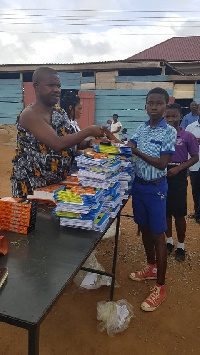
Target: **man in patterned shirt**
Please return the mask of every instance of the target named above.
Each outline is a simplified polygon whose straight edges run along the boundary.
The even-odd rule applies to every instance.
[[[57,183],[64,180],[71,166],[71,162],[77,149],[81,150],[87,148],[90,143],[86,138],[91,136],[96,137],[102,137],[105,133],[109,139],[116,139],[106,127],[92,125],[80,131],[74,128],[66,112],[57,106],[61,93],[61,85],[59,76],[54,69],[47,67],[38,67],[33,74],[33,86],[35,90],[36,101],[24,109],[17,119],[17,142],[15,151],[15,155],[12,161],[13,168],[11,176],[12,197],[25,197],[29,194],[32,194],[34,189],[45,186]]]
[[[167,185],[166,177],[167,167],[171,156],[175,151],[175,145],[177,133],[174,127],[169,126],[163,117],[169,98],[168,92],[161,88],[153,88],[147,95],[145,108],[150,119],[146,122],[140,125],[131,139],[128,145],[132,147],[132,152],[136,155],[135,172],[136,175],[133,183],[132,196],[132,200],[135,222],[139,225],[147,258],[147,267],[143,270],[134,272],[130,274],[130,279],[138,281],[149,279],[156,279],[156,284],[148,298],[140,305],[143,311],[154,311],[162,302],[166,298],[165,287],[165,276],[167,264],[167,255],[164,232],[167,230],[166,217],[166,207]]]

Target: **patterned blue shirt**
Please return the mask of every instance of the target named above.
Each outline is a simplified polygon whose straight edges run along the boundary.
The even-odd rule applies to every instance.
[[[175,151],[175,145],[177,137],[177,132],[175,128],[167,124],[166,120],[163,118],[156,126],[151,128],[149,120],[138,127],[135,133],[130,140],[131,142],[135,144],[138,150],[150,156],[159,158],[163,154],[169,154],[173,155]],[[140,178],[146,181],[156,180],[166,175],[168,169],[162,170],[158,169],[136,156],[135,169],[135,174]]]

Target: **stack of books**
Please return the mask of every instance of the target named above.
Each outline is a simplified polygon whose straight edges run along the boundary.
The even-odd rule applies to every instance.
[[[0,230],[6,230],[23,234],[26,234],[35,228],[36,217],[37,213],[37,201],[31,201],[27,200],[23,201],[23,199],[19,198],[6,197],[1,199],[0,200]]]
[[[54,211],[55,214],[60,217],[60,224],[63,226],[68,226],[76,228],[89,229],[99,231],[103,231],[106,227],[110,218],[115,218],[124,200],[128,198],[133,176],[133,168],[131,162],[132,157],[131,148],[127,147],[121,151],[121,147],[113,146],[112,154],[106,150],[111,146],[103,146],[105,151],[101,152],[101,146],[95,146],[94,149],[87,149],[84,155],[76,157],[77,166],[79,170],[77,175],[79,186],[72,187],[68,189],[59,190],[54,193],[54,199],[57,200],[57,205]]]

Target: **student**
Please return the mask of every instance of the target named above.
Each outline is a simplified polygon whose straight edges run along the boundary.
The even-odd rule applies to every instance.
[[[55,106],[59,101],[61,93],[61,86],[59,76],[55,70],[48,67],[40,67],[33,73],[33,84],[36,96],[36,101],[31,105],[24,109],[17,119],[17,143],[15,151],[15,155],[12,161],[13,167],[11,178],[12,193],[13,197],[23,197],[33,193],[34,189],[59,182],[65,178],[71,166],[71,162],[75,154],[77,148],[81,150],[89,146],[90,142],[85,139],[90,136],[97,137],[101,137],[105,134],[113,137],[106,127],[102,127],[93,125],[77,132],[72,125],[65,111],[59,107]]]
[[[122,133],[122,139],[121,137],[122,142],[124,142],[128,141],[127,134],[127,129],[125,128],[123,128]]]
[[[111,131],[115,137],[119,139],[119,133],[121,129],[122,125],[121,122],[118,121],[118,114],[113,114],[113,121],[111,125]]]
[[[179,127],[182,114],[180,105],[175,103],[168,106],[166,110],[165,116],[167,123],[175,128],[177,132],[177,139],[175,149],[175,153],[171,158],[168,167],[167,179],[168,185],[167,202],[166,206],[167,224],[168,228],[166,232],[167,240],[167,252],[169,256],[174,248],[174,242],[172,236],[172,216],[174,217],[176,230],[178,241],[177,248],[175,252],[175,259],[178,261],[185,261],[185,249],[184,244],[186,229],[186,224],[185,217],[187,214],[187,169],[193,165],[198,161],[198,157],[199,147],[198,142],[194,135],[188,132],[183,127]],[[188,152],[191,156],[188,160]]]
[[[109,128],[107,129],[111,131],[111,127],[112,121],[111,120],[107,120],[107,122],[106,127]]]
[[[191,112],[190,112],[184,116],[180,124],[180,126],[186,129],[187,126],[192,123],[198,120],[198,115],[197,111],[198,109],[198,105],[194,100],[192,103],[191,101],[190,108]]]
[[[140,125],[131,139],[128,145],[132,147],[132,152],[136,155],[135,170],[135,177],[132,189],[132,199],[134,218],[142,233],[142,238],[147,258],[147,266],[143,270],[134,272],[130,274],[130,279],[138,281],[149,279],[156,279],[156,284],[149,296],[141,305],[142,310],[147,311],[153,311],[162,303],[166,296],[165,287],[165,276],[167,264],[167,253],[164,233],[167,229],[166,218],[166,207],[167,185],[166,177],[167,167],[171,156],[175,151],[175,144],[177,135],[176,131],[173,127],[169,126],[163,117],[169,98],[168,92],[161,88],[157,87],[149,91],[147,95],[145,108],[149,117],[148,121]]]
[[[190,180],[191,180],[192,192],[194,204],[194,213],[192,217],[196,220],[197,223],[200,223],[200,104],[198,107],[198,120],[194,122],[187,126],[186,131],[190,132],[191,133],[197,138],[199,145],[199,159],[197,163],[189,168]]]
[[[74,92],[72,91],[68,92],[66,92],[62,97],[60,106],[65,110],[70,120],[71,124],[74,128],[75,131],[78,132],[80,131],[80,128],[78,124],[78,120],[80,119],[82,112],[82,105],[80,97]]]

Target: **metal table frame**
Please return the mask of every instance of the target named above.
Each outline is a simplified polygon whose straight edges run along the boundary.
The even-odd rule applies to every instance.
[[[62,292],[62,287],[59,293],[57,294],[52,302],[41,315],[38,320],[39,321],[33,322],[29,322],[19,318],[14,317],[3,314],[0,309],[0,321],[28,330],[28,355],[39,355],[39,333],[40,325],[42,321],[49,312],[53,305],[57,300],[60,296]],[[120,216],[122,208],[124,207],[127,201],[125,201],[122,206],[116,217],[117,222],[116,225],[115,240],[114,245],[112,265],[112,272],[110,273],[105,272],[88,268],[81,266],[77,269],[75,273],[73,273],[68,280],[65,285],[66,286],[68,282],[72,279],[79,270],[83,270],[99,274],[110,276],[112,279],[110,290],[110,300],[113,300],[114,293],[115,277],[117,257],[118,240],[119,236]],[[111,219],[105,231],[101,233],[99,238],[94,244],[90,250],[90,252],[86,255],[82,261],[81,265],[83,265],[88,256],[89,256],[101,239],[107,230],[111,225],[115,219]],[[0,303],[1,301],[1,293],[0,295]],[[127,215],[123,216],[132,217]],[[6,288],[6,285],[2,286]],[[3,293],[3,287],[2,289],[2,295]],[[9,254],[7,258],[9,259]]]

